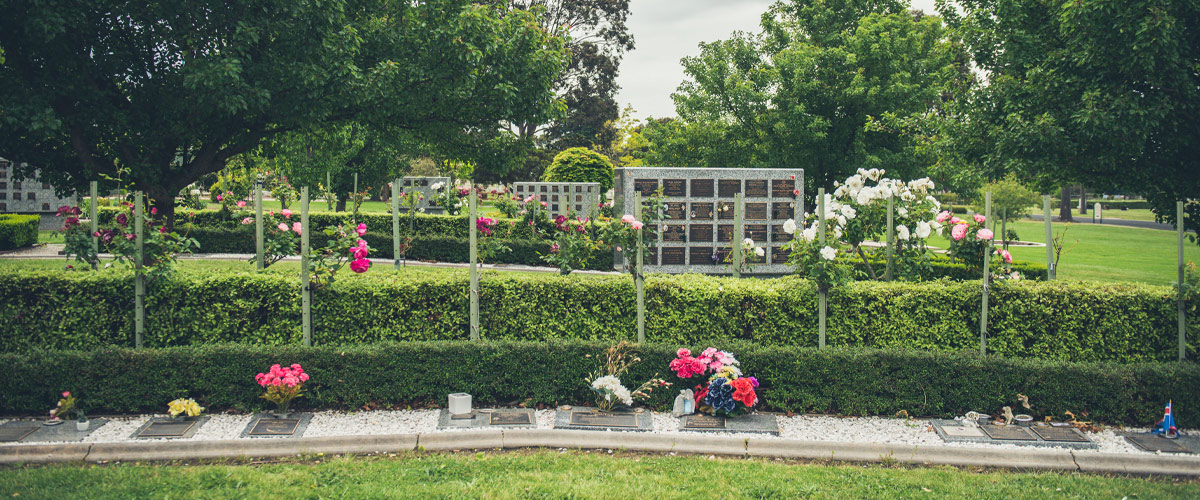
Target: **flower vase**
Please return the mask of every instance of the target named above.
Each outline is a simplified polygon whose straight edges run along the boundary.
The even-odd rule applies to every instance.
[[[76,431],[83,432],[88,430],[90,422],[85,420],[77,420],[75,424],[76,426]]]
[[[272,418],[288,418],[290,413],[289,408],[290,405],[285,403],[286,404],[280,404],[275,410],[271,412]]]

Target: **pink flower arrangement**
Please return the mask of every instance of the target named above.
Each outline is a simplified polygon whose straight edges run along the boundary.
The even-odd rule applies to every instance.
[[[951,229],[951,234],[954,240],[962,240],[965,236],[967,232],[968,228],[965,224],[957,224]]]
[[[271,366],[267,372],[257,374],[254,379],[260,386],[266,388],[267,392],[261,397],[277,404],[280,413],[286,413],[291,400],[301,395],[303,385],[310,379],[309,375],[305,373],[300,364],[296,363],[286,367],[276,364]]]
[[[979,229],[977,232],[977,237],[981,240],[993,240],[994,234],[991,230],[987,229]]]

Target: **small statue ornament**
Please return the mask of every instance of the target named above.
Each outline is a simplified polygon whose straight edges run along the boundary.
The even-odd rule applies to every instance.
[[[694,393],[691,389],[680,390],[680,394],[675,399],[672,414],[675,417],[693,414],[695,410]]]

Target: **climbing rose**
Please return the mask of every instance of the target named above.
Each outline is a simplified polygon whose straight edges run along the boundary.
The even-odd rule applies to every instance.
[[[302,227],[300,222],[294,222],[292,226],[292,230],[299,235],[300,234],[302,234]]]
[[[643,225],[644,224],[640,221],[636,221],[636,220],[632,222],[632,227],[634,230],[638,230],[642,229]]]
[[[974,214],[974,220],[978,223],[982,224],[986,221],[986,217],[982,215],[978,214]]]
[[[359,223],[357,226],[356,231],[359,236],[363,236],[367,231],[367,227],[366,227],[365,223]]]
[[[994,237],[994,233],[990,230],[986,229],[980,229],[977,233],[977,237],[981,240],[990,240]]]
[[[236,204],[239,208],[243,208],[246,206],[246,202],[244,201],[239,200]]]
[[[968,228],[964,225],[959,224],[954,226],[951,232],[952,236],[955,241],[962,240],[965,236]]]
[[[365,272],[370,268],[371,262],[363,257],[352,262],[350,265],[351,270],[356,273],[361,273]]]
[[[633,215],[629,214],[625,214],[621,219],[623,223],[629,224],[633,223],[635,219]]]

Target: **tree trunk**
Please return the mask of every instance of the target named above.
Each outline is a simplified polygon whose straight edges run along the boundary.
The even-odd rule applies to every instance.
[[[335,210],[337,212],[346,212],[347,198],[343,196],[342,197],[338,197]]]
[[[164,194],[171,190],[162,191],[155,189],[153,190],[148,190],[147,194],[150,199],[150,205],[156,213],[152,216],[150,213],[144,214],[149,218],[166,227],[168,232],[174,230],[175,204],[175,197]]]
[[[1071,190],[1070,186],[1064,184],[1061,189],[1061,193],[1059,205],[1059,221],[1072,221],[1071,208]]]
[[[1079,210],[1080,215],[1087,215],[1087,209],[1086,190],[1084,186],[1080,185]]]

